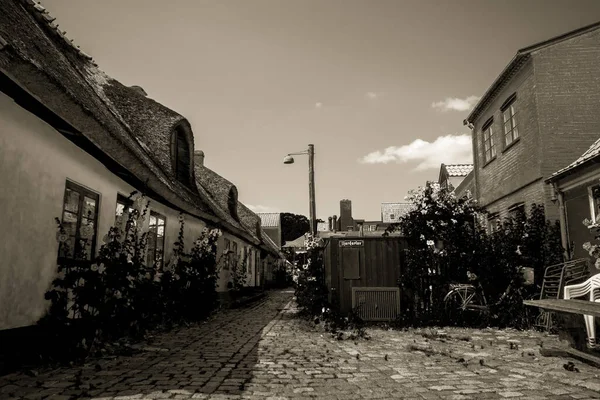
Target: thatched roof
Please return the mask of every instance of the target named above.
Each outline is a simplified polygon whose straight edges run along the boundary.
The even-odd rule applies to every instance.
[[[252,242],[258,241],[237,223],[237,226],[217,215],[205,191],[199,191],[193,179],[188,187],[176,180],[171,160],[171,139],[174,129],[182,130],[189,141],[191,152],[194,147],[193,135],[189,123],[183,116],[147,97],[137,88],[126,87],[100,70],[90,56],[82,52],[69,40],[42,6],[30,0],[0,1],[0,66],[11,78],[55,113],[64,119],[112,163],[128,173],[122,179],[144,183],[144,187],[139,189],[154,195],[174,208],[210,222]],[[190,153],[190,160],[193,167],[193,158]]]

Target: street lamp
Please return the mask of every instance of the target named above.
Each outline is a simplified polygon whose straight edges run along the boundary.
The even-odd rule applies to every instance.
[[[308,145],[308,150],[302,152],[296,153],[290,153],[284,157],[283,164],[293,164],[294,160],[293,155],[309,155],[309,201],[310,223],[310,230],[312,235],[315,236],[317,231],[316,212],[315,190],[314,181],[314,147],[313,143]]]

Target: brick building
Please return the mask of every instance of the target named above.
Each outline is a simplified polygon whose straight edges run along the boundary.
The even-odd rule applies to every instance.
[[[489,211],[488,223],[506,216],[512,211],[535,203],[545,205],[547,219],[557,220],[559,216],[557,208],[553,203],[550,187],[543,180],[570,163],[585,151],[600,136],[600,114],[596,106],[600,103],[600,23],[596,23],[531,46],[519,50],[486,92],[464,122],[472,131],[474,162],[474,179],[475,196],[481,205]]]

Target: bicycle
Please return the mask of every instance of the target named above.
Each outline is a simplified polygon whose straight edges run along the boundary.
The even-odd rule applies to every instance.
[[[476,275],[468,272],[468,279],[476,283],[462,283],[450,284],[450,289],[443,299],[445,312],[450,321],[464,321],[466,317],[475,314],[479,317],[483,315],[489,316],[490,312],[490,308],[500,305],[514,290],[515,279],[512,279],[500,298],[495,303],[489,304],[482,286]],[[536,292],[526,297],[526,299],[537,299],[540,295],[539,291]],[[524,311],[526,314],[525,319],[529,320],[529,309],[525,307]],[[519,292],[524,287],[519,287]]]

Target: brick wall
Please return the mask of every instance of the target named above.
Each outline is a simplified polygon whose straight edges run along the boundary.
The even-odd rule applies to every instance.
[[[537,115],[533,66],[531,60],[519,71],[481,114],[474,124],[474,154],[476,189],[478,201],[484,207],[528,184],[541,177],[541,155]],[[514,93],[516,93],[515,107],[517,126],[519,133],[519,140],[505,149],[501,105]],[[485,165],[482,127],[492,115],[494,119],[492,127],[496,149],[496,158]],[[508,197],[519,202],[518,194],[512,194]],[[539,185],[533,185],[538,190],[542,190]]]
[[[544,155],[542,166],[542,173],[546,177],[573,162],[589,148],[600,136],[600,31],[595,31],[563,42],[539,51],[533,54],[535,74],[538,115]],[[550,187],[545,187],[546,200],[551,196]]]
[[[536,183],[519,190],[539,178],[545,178],[574,161],[600,136],[600,113],[598,109],[600,102],[600,31],[595,31],[533,52],[531,58],[503,89],[474,123],[473,139],[476,193],[480,204],[492,211],[499,211],[517,202],[524,201],[529,208],[529,198],[545,206],[547,219],[558,220],[558,208],[551,200],[551,189],[550,185]],[[503,152],[503,137],[501,105],[511,94],[516,92],[515,104],[520,140]],[[493,114],[497,151],[496,159],[485,166],[481,127]]]
[[[544,201],[543,186],[546,184],[541,180],[537,181],[520,189],[515,192],[510,194],[495,201],[486,207],[486,210],[491,213],[499,213],[500,217],[504,218],[508,216],[508,209],[513,205],[521,202],[525,203],[527,212],[529,212],[532,203],[540,204]],[[554,213],[551,209],[549,214],[555,214],[553,220],[558,220],[558,212]]]

